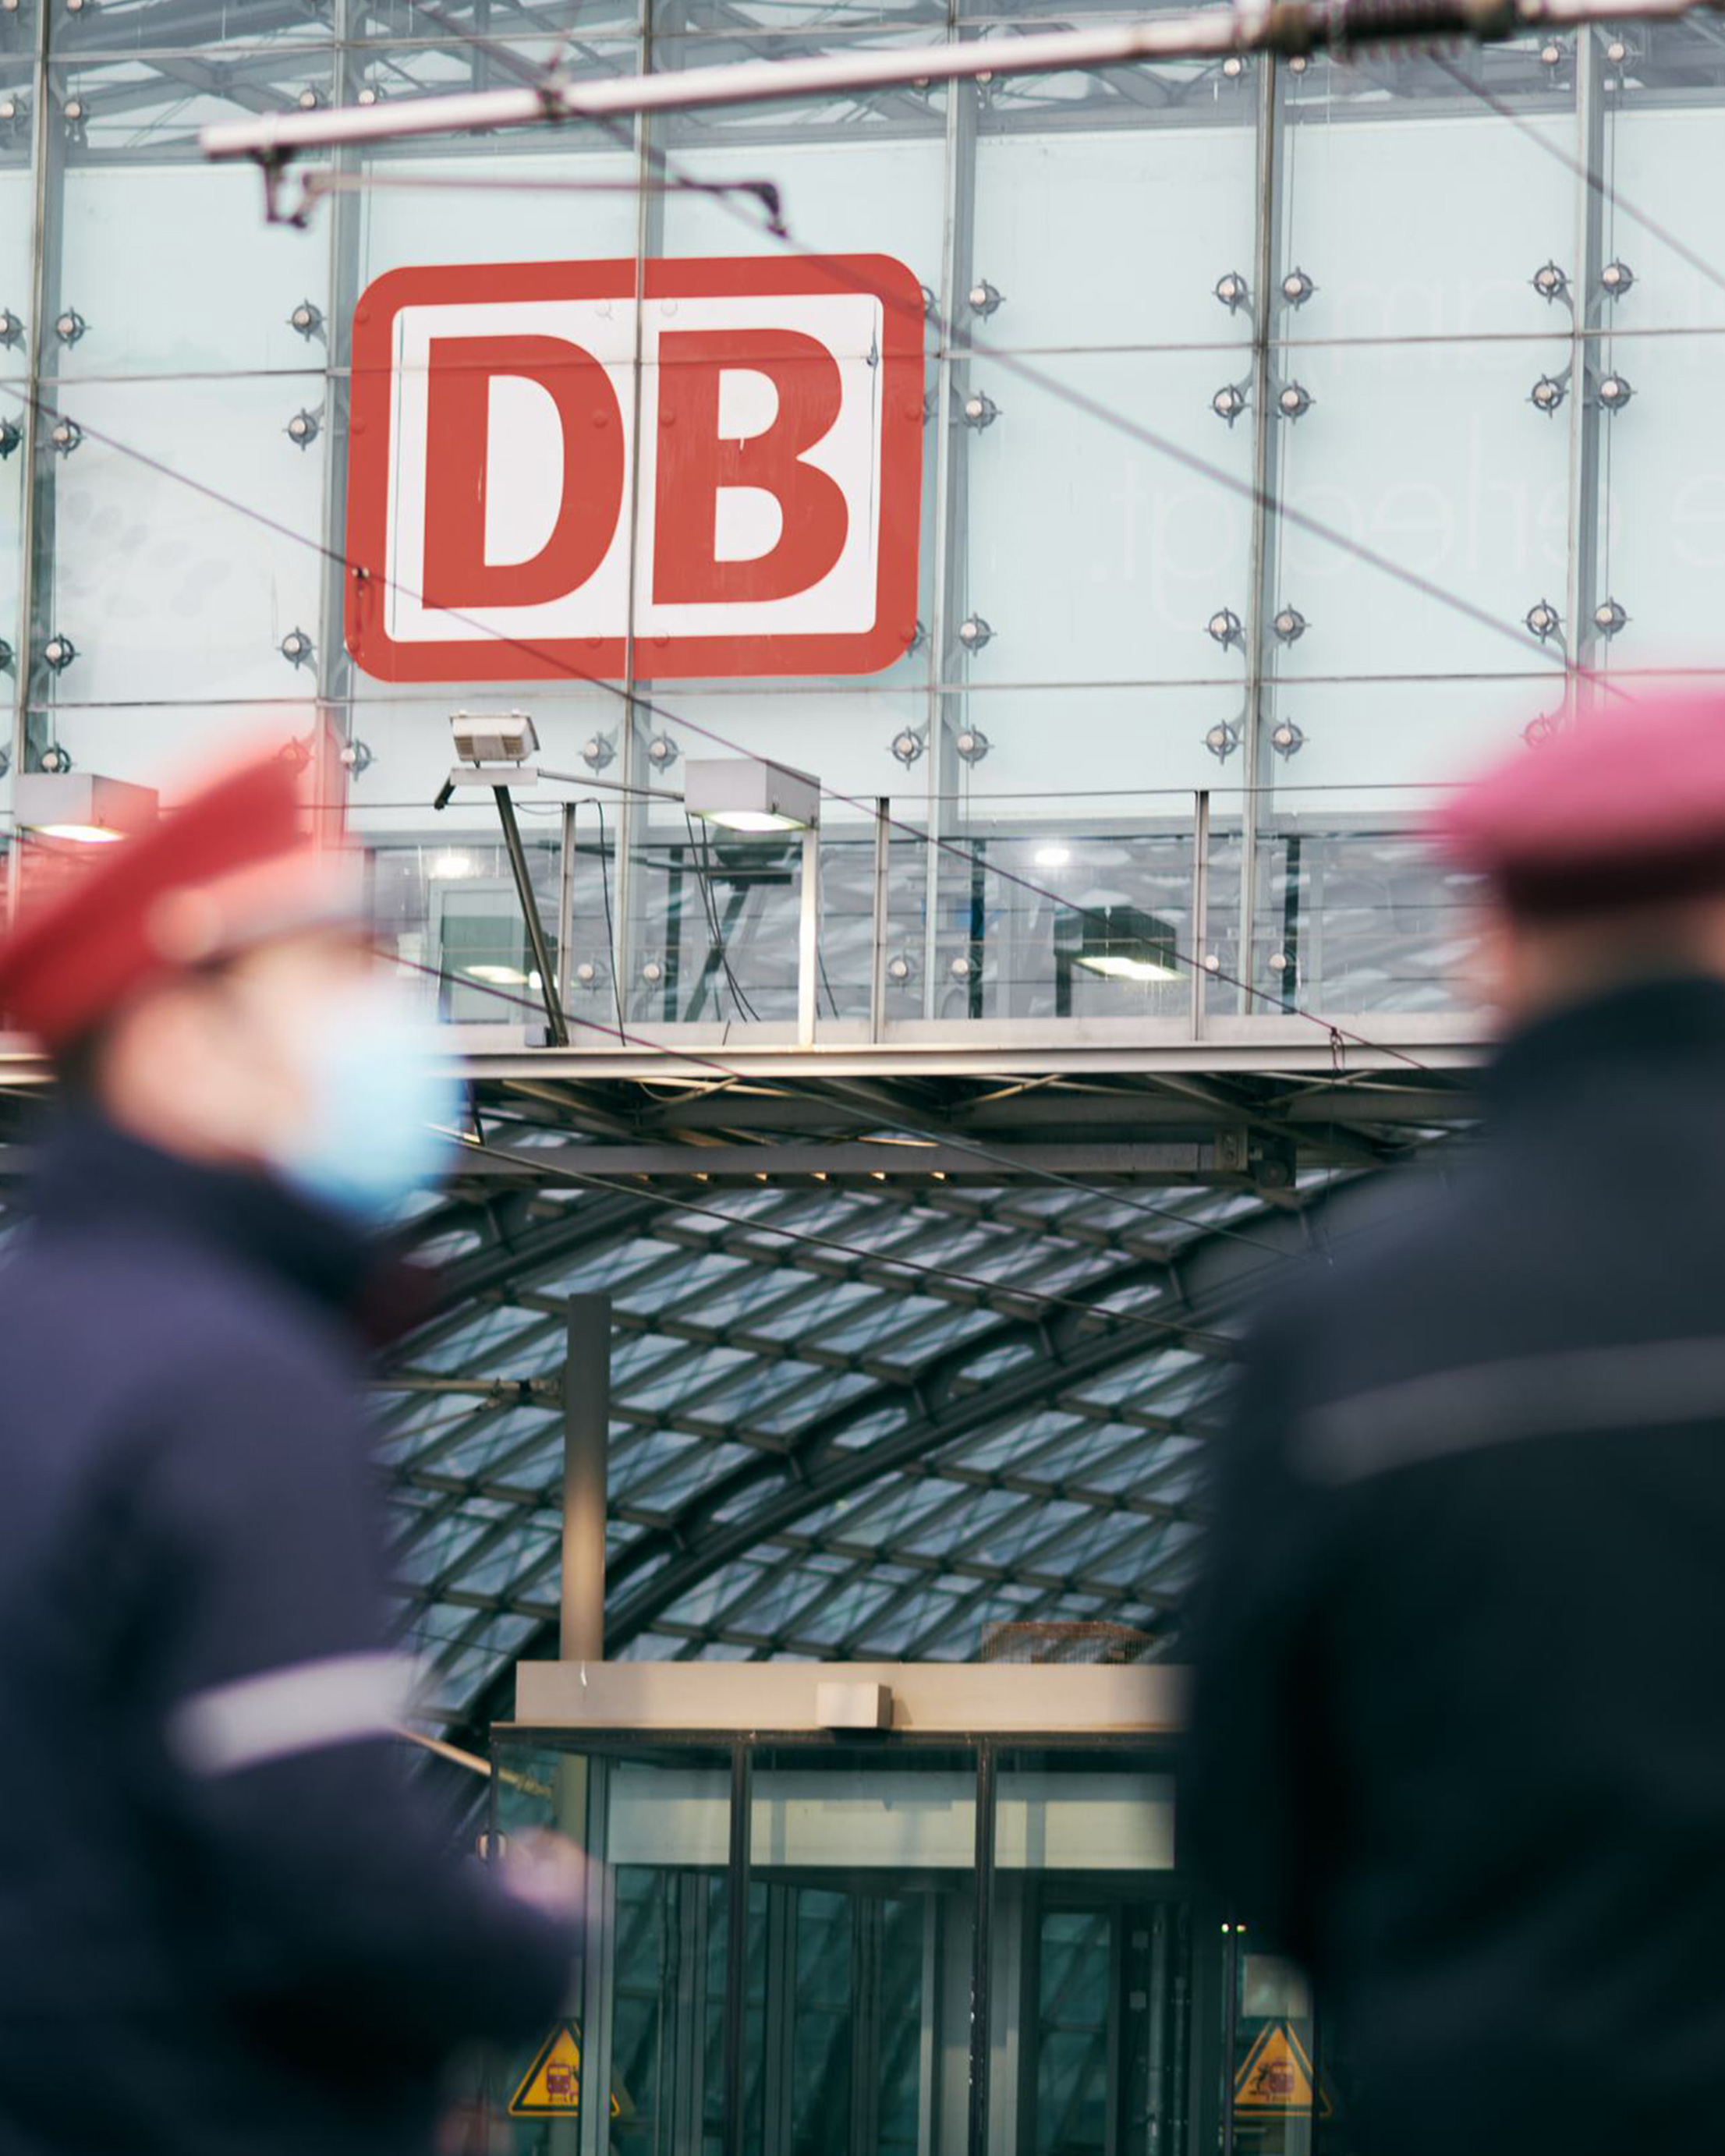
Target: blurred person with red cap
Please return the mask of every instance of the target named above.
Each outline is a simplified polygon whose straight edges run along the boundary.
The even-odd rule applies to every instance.
[[[1717,691],[1606,705],[1459,793],[1436,834],[1450,861],[1484,880],[1491,993],[1508,1035],[1486,1076],[1483,1140],[1443,1187],[1293,1288],[1250,1342],[1232,1426],[1218,1443],[1208,1559],[1188,1630],[1194,1678],[1180,1811],[1183,1845],[1256,1941],[1274,1940],[1318,1979],[1323,2052],[1348,2057],[1362,2085],[1351,2118],[1318,2129],[1322,2145],[1393,2156],[1578,2156],[1719,2146],[1725,2028],[1725,1691],[1713,1659],[1725,1638],[1725,701]]]
[[[559,2010],[574,1948],[579,1859],[561,1844],[494,1874],[453,1855],[438,1808],[404,1769],[393,1731],[408,1709],[405,1664],[384,1647],[382,1569],[360,1403],[365,1306],[377,1270],[377,1230],[427,1178],[458,1102],[365,947],[351,883],[301,842],[295,775],[273,758],[223,779],[69,882],[0,949],[0,1006],[49,1050],[64,1096],[39,1176],[33,1220],[0,1276],[0,1357],[9,1378],[0,1432],[0,1745],[17,1798],[0,1849],[0,2153],[419,2156],[432,2146],[441,2071],[466,2039],[526,2039]]]

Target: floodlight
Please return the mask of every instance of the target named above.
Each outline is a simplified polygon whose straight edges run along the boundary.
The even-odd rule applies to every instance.
[[[1567,294],[1568,287],[1567,274],[1553,260],[1549,259],[1535,271],[1530,281],[1536,292],[1548,302],[1554,302]]]
[[[1297,608],[1291,606],[1284,606],[1276,614],[1272,622],[1272,631],[1278,640],[1285,644],[1292,644],[1304,634],[1309,626],[1307,620]]]
[[[42,648],[42,656],[45,664],[56,674],[62,672],[73,663],[77,655],[76,648],[69,637],[57,632],[51,634]]]
[[[1627,264],[1620,259],[1614,259],[1603,267],[1599,274],[1600,286],[1609,296],[1614,299],[1623,297],[1635,282],[1634,273]]]
[[[1543,374],[1537,381],[1529,394],[1529,402],[1548,416],[1553,415],[1564,402],[1567,393],[1564,383],[1548,374]]]
[[[1291,757],[1304,746],[1307,738],[1302,729],[1292,720],[1284,719],[1278,721],[1270,734],[1271,745],[1275,752],[1285,758]]]
[[[317,438],[321,429],[321,419],[318,414],[308,409],[302,408],[290,419],[285,430],[290,440],[303,449],[309,448]]]
[[[808,829],[819,822],[820,784],[812,775],[765,759],[750,757],[729,759],[691,759],[686,767],[684,784],[685,806],[689,814],[733,831],[752,834]]]
[[[156,821],[159,798],[155,789],[97,775],[48,769],[46,752],[43,770],[19,774],[13,785],[13,812],[18,826],[35,836],[77,844],[98,844],[121,840],[150,828]]]
[[[8,307],[0,307],[0,348],[11,349],[21,342],[23,334],[23,323]]]
[[[979,280],[971,286],[968,294],[968,303],[973,312],[985,318],[991,316],[1002,303],[1002,294],[986,280]]]
[[[1609,597],[1595,607],[1593,618],[1596,629],[1609,639],[1615,637],[1627,624],[1630,618],[1622,605],[1613,598]]]
[[[314,652],[313,641],[305,631],[295,627],[285,634],[279,645],[281,654],[292,665],[297,667],[310,664]]]
[[[465,710],[451,714],[450,723],[458,757],[475,766],[491,763],[521,764],[540,747],[533,719],[525,712],[470,714]]]
[[[63,416],[50,430],[49,441],[54,451],[62,455],[69,455],[78,448],[83,438],[81,429],[75,422]]]
[[[1240,743],[1240,728],[1236,721],[1223,721],[1212,725],[1204,734],[1204,746],[1219,761],[1224,761],[1235,752]]]
[[[1282,416],[1291,420],[1298,420],[1309,410],[1315,401],[1302,384],[1296,381],[1289,383],[1280,391],[1277,401],[1278,408]]]
[[[74,309],[66,309],[58,316],[54,325],[55,334],[61,342],[69,346],[74,345],[84,336],[88,328],[87,321]]]
[[[1629,380],[1619,372],[1606,374],[1600,381],[1598,392],[1599,402],[1604,409],[1614,413],[1623,409],[1632,398],[1634,393]]]
[[[961,409],[961,421],[965,425],[979,432],[988,427],[999,417],[999,408],[985,393],[973,391],[965,398]]]
[[[1559,614],[1547,599],[1542,598],[1529,608],[1524,618],[1526,628],[1543,642],[1558,632],[1561,625]]]
[[[957,631],[959,639],[969,650],[978,651],[992,640],[994,633],[987,620],[978,614],[972,614],[960,623]]]
[[[1281,279],[1281,290],[1283,300],[1290,305],[1296,308],[1302,306],[1317,290],[1314,280],[1301,269],[1296,267]]]
[[[1225,647],[1240,640],[1242,636],[1242,624],[1239,616],[1225,606],[1212,614],[1206,624],[1207,633],[1214,641]]]
[[[991,745],[988,738],[978,726],[968,726],[957,732],[954,742],[955,752],[968,764],[973,765],[983,760],[989,752]]]
[[[304,338],[309,341],[321,333],[324,322],[322,311],[309,297],[299,303],[293,310],[288,320],[288,325]]]
[[[1231,427],[1246,409],[1247,399],[1244,388],[1235,384],[1225,384],[1216,391],[1210,400],[1212,410]]]
[[[1249,289],[1245,279],[1237,272],[1229,271],[1219,279],[1214,289],[1214,296],[1232,313],[1249,301]]]
[[[1137,983],[1178,979],[1175,929],[1168,922],[1131,905],[1117,904],[1063,913],[1056,923],[1055,947],[1070,946],[1065,952],[1070,963],[1102,977]]]

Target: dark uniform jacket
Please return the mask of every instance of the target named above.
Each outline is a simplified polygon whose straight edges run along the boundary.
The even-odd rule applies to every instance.
[[[1230,1896],[1251,1938],[1271,1932],[1318,1972],[1324,2047],[1344,2045],[1367,2086],[1363,2126],[1334,2143],[1386,2156],[1570,2156],[1725,2147],[1725,985],[1695,980],[1638,987],[1543,1021],[1506,1049],[1491,1080],[1487,1142],[1443,1196],[1295,1291],[1256,1336],[1219,1471],[1209,1576],[1194,1625],[1194,1689],[1181,1818],[1184,1845]]]
[[[64,1133],[43,1177],[39,1223],[23,1232],[0,1278],[0,2156],[203,2156],[218,2150],[312,2156],[418,2156],[431,2146],[439,2069],[461,2039],[527,2037],[557,2012],[573,1943],[557,1922],[502,1895],[475,1863],[456,1856],[387,1736],[392,1666],[381,1652],[379,1563],[357,1395],[359,1340],[347,1315],[367,1260],[346,1229],[258,1178],[186,1166],[91,1122]]]

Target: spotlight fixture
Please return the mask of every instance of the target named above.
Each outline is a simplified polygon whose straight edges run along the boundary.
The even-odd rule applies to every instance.
[[[1542,598],[1529,608],[1524,618],[1525,627],[1543,642],[1558,632],[1561,626],[1560,618],[1557,611],[1547,599]]]
[[[309,298],[299,303],[292,311],[288,319],[288,325],[308,341],[319,335],[323,329],[324,316],[321,309]]]
[[[640,970],[640,977],[644,983],[650,987],[660,985],[665,977],[665,967],[662,960],[655,957],[649,957],[643,962]]]
[[[23,439],[21,429],[12,419],[0,418],[0,461],[6,459],[19,447]]]
[[[1550,38],[1543,44],[1539,54],[1540,62],[1548,69],[1554,69],[1561,64],[1565,57],[1565,48],[1558,39]]]
[[[1529,393],[1529,402],[1548,416],[1554,415],[1565,400],[1567,391],[1563,382],[1548,374],[1542,374]]]
[[[1130,905],[1117,904],[1064,912],[1056,918],[1055,940],[1056,952],[1071,964],[1106,978],[1142,983],[1178,979],[1175,932],[1170,923]]]
[[[1212,639],[1225,648],[1243,639],[1242,620],[1230,608],[1224,606],[1211,615],[1206,624],[1207,633]]]
[[[1285,758],[1290,758],[1303,747],[1307,738],[1302,729],[1291,719],[1282,719],[1272,728],[1270,736],[1271,745],[1275,752]]]
[[[968,305],[973,312],[985,318],[990,317],[1002,304],[1004,295],[985,279],[978,280],[971,286],[967,295]]]
[[[964,399],[961,410],[962,424],[978,431],[987,429],[999,417],[999,408],[985,393],[973,390]]]
[[[733,832],[748,834],[812,829],[819,821],[820,783],[809,773],[762,757],[690,760],[685,774],[685,805],[688,814]]]
[[[302,449],[309,448],[320,434],[321,423],[319,415],[309,409],[303,408],[292,416],[285,429],[289,439]]]
[[[297,668],[311,663],[314,650],[312,639],[302,630],[296,627],[290,629],[280,640],[279,649],[283,657]]]
[[[973,961],[966,956],[961,955],[952,957],[949,965],[950,975],[956,980],[962,982],[969,980],[977,969]]]
[[[315,85],[306,85],[298,95],[296,101],[299,110],[308,111],[317,109],[323,102],[321,92]]]
[[[991,641],[995,633],[985,619],[976,613],[966,618],[958,626],[957,635],[961,643],[971,652],[979,651]]]
[[[54,631],[43,645],[41,655],[44,662],[55,675],[61,673],[74,662],[77,655],[76,647],[69,637]]]
[[[616,750],[613,734],[597,731],[583,742],[578,753],[583,762],[591,772],[597,773],[605,770],[615,760]]]
[[[1232,54],[1224,58],[1221,65],[1221,72],[1225,80],[1236,80],[1242,77],[1245,70],[1245,61],[1242,54]]]
[[[1281,296],[1287,305],[1295,308],[1301,307],[1313,295],[1317,289],[1314,280],[1301,269],[1296,267],[1283,277],[1281,285]]]
[[[1617,299],[1625,295],[1635,282],[1634,273],[1627,264],[1620,259],[1614,259],[1601,269],[1599,275],[1600,286],[1609,297]]]
[[[57,316],[54,325],[55,335],[63,344],[72,346],[80,341],[88,331],[87,321],[74,309],[66,309]]]
[[[991,744],[988,737],[978,726],[967,726],[957,732],[954,739],[954,749],[958,757],[968,765],[973,766],[984,759],[989,752]]]
[[[23,337],[23,326],[22,321],[8,308],[0,306],[0,348],[11,349],[17,346]]]
[[[1566,272],[1551,259],[1535,270],[1530,281],[1536,292],[1548,303],[1557,301],[1568,295],[1568,281]]]
[[[1278,641],[1285,644],[1291,644],[1297,641],[1307,630],[1310,624],[1297,608],[1291,606],[1283,606],[1271,621],[1273,632]]]
[[[1246,280],[1237,272],[1230,271],[1220,276],[1214,288],[1214,296],[1232,313],[1249,303],[1250,293]]]
[[[1244,387],[1235,384],[1225,384],[1214,393],[1210,402],[1212,410],[1231,427],[1247,408],[1247,398]]]
[[[672,767],[679,758],[680,752],[677,745],[669,735],[662,732],[650,738],[645,752],[647,759],[655,770],[662,773]]]
[[[1279,410],[1283,417],[1291,420],[1298,420],[1311,408],[1315,401],[1302,384],[1296,381],[1286,384],[1279,393],[1277,401]]]
[[[43,751],[39,767],[41,771],[54,776],[64,775],[73,770],[73,759],[69,751],[58,741],[49,744]]]
[[[74,420],[62,416],[51,429],[49,436],[50,444],[56,453],[64,455],[70,455],[80,445],[83,438],[81,429]]]
[[[886,963],[886,971],[888,978],[896,983],[902,984],[912,978],[915,970],[914,962],[909,955],[901,952],[892,955]]]
[[[1627,624],[1630,618],[1622,605],[1613,598],[1609,597],[1595,607],[1593,616],[1594,624],[1598,631],[1608,639],[1615,638]]]
[[[1240,728],[1237,721],[1222,721],[1210,726],[1204,737],[1205,748],[1220,762],[1225,762],[1240,746]]]
[[[891,753],[907,770],[920,759],[925,750],[925,737],[922,730],[907,726],[901,729],[894,737],[890,745]]]
[[[362,778],[375,760],[373,752],[363,741],[356,737],[345,742],[340,752],[340,761],[355,779]]]
[[[1634,393],[1631,384],[1622,374],[1615,372],[1604,376],[1599,383],[1598,396],[1599,403],[1607,411],[1614,413],[1622,410],[1632,398]]]

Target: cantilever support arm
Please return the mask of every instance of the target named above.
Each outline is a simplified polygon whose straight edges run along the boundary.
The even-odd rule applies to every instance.
[[[504,834],[506,846],[553,1042],[560,1047],[569,1045],[568,1024],[557,996],[557,983],[528,869],[514,806],[507,784],[495,784],[493,788]]]

